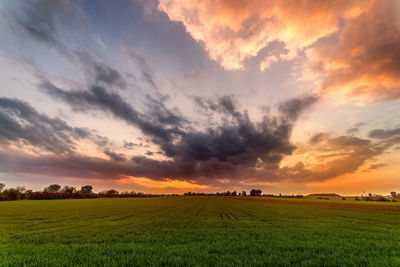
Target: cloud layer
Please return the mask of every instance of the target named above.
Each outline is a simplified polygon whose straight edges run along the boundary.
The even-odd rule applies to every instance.
[[[243,69],[245,60],[260,55],[264,57],[260,64],[261,71],[269,68],[272,64],[281,60],[300,58],[301,52],[306,52],[306,64],[320,77],[315,80],[319,85],[315,88],[319,93],[346,99],[355,99],[373,102],[382,102],[400,98],[399,65],[400,19],[398,15],[400,11],[400,2],[388,0],[346,1],[339,0],[331,1],[313,1],[309,0],[295,1],[203,1],[194,5],[189,1],[161,0],[158,7],[167,14],[172,21],[181,22],[194,39],[202,43],[212,59],[218,62],[226,69]],[[277,53],[262,52],[274,41],[283,42],[284,49]]]

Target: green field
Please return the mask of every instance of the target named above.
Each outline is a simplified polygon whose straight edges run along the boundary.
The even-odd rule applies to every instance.
[[[373,201],[355,200],[354,197],[348,197],[344,200],[340,197],[328,197],[325,199],[319,199],[316,197],[311,197],[307,196],[302,198],[293,198],[271,197],[267,197],[262,196],[258,197],[255,198],[259,199],[261,198],[264,199],[283,200],[296,201],[307,201],[323,203],[333,203],[354,204],[374,205],[378,205],[400,206],[400,202],[382,201]]]
[[[277,204],[229,199],[221,197],[167,197],[163,198],[129,199],[96,199],[0,202],[0,266],[19,266],[23,265],[44,266],[91,266],[188,265],[253,265],[360,266],[400,266],[400,213],[392,212]]]

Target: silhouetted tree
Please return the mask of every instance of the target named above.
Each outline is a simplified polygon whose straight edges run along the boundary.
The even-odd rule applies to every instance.
[[[231,194],[232,196],[236,196],[237,194],[236,190],[235,192],[234,190]]]
[[[107,192],[107,196],[114,196],[119,194],[120,193],[116,190],[112,189],[113,190],[108,190]]]
[[[0,183],[0,192],[5,188],[5,184],[4,183]]]
[[[46,187],[45,186],[44,192],[51,193],[56,193],[60,191],[61,187],[61,185],[57,184],[52,184],[50,185]]]
[[[86,185],[81,187],[81,192],[85,194],[91,194],[93,189],[94,188],[90,185]]]
[[[26,191],[26,187],[24,186],[17,186],[15,189],[20,193],[24,193]]]
[[[247,195],[246,191],[242,191],[242,196],[246,196]]]
[[[15,200],[19,199],[20,193],[17,189],[13,188],[8,188],[10,189],[4,190],[3,194],[6,196],[6,199],[11,200]]]
[[[71,186],[66,186],[68,185],[64,186],[61,190],[62,193],[68,194],[72,194],[77,192],[76,188]]]
[[[393,191],[393,192],[390,193],[393,198],[395,198],[397,195],[397,193]],[[1,190],[0,189],[0,191],[1,191]]]
[[[262,193],[263,192],[259,189],[255,190],[257,189],[253,189],[250,191],[250,195],[253,196],[260,196]]]

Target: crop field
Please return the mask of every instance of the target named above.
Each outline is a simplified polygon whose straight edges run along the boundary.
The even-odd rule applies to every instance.
[[[134,266],[143,265],[152,266],[167,265],[196,266],[253,265],[362,266],[400,266],[400,212],[371,210],[246,201],[221,197],[165,197],[160,198],[126,199],[96,199],[0,202],[0,266],[78,266]]]

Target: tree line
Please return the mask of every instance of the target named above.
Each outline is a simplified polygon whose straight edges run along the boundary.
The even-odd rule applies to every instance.
[[[245,191],[240,192],[234,191],[226,191],[224,192],[209,193],[199,192],[189,192],[182,194],[185,196],[247,196],[247,192]],[[261,196],[262,194],[262,190],[258,189],[252,189],[249,194],[251,196]]]
[[[92,185],[85,185],[78,189],[75,187],[66,185],[62,186],[58,184],[52,184],[45,187],[42,191],[38,191],[28,190],[23,186],[19,186],[12,188],[6,188],[5,183],[0,183],[0,201],[15,200],[38,200],[61,199],[71,199],[94,198],[112,198],[117,197],[121,198],[130,197],[155,197],[166,196],[162,194],[157,194],[157,195],[133,191],[129,192],[120,192],[114,189],[110,190],[103,191],[98,193],[94,193]],[[168,196],[174,196],[177,194],[172,194]]]
[[[0,201],[15,200],[38,200],[61,199],[71,199],[94,198],[113,198],[146,197],[180,196],[177,194],[152,194],[132,191],[130,192],[120,192],[114,189],[102,191],[97,193],[93,192],[93,187],[90,185],[85,185],[78,189],[75,187],[66,185],[64,186],[57,184],[51,184],[47,186],[41,191],[27,190],[25,186],[19,186],[12,188],[6,188],[5,183],[0,183]],[[246,196],[248,195],[246,191],[239,192],[235,191],[225,191],[227,192],[205,193],[188,192],[183,194],[185,196]],[[262,190],[258,189],[252,189],[249,194],[251,196],[262,196]]]

